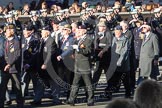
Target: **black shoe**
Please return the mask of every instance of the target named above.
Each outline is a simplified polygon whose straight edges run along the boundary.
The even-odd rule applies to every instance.
[[[10,99],[9,101],[5,101],[5,105],[11,105],[12,103],[12,101]]]
[[[41,103],[41,101],[33,101],[29,103],[32,105],[40,105]]]
[[[94,102],[90,102],[92,103],[87,103],[87,106],[94,106]]]
[[[112,100],[112,93],[107,91],[105,92],[105,96],[108,100]]]
[[[59,100],[56,101],[55,99],[53,102],[53,105],[62,105],[62,102]]]
[[[75,106],[74,102],[68,101],[66,101],[66,104],[69,104],[71,106]]]
[[[125,95],[125,98],[130,99],[132,99],[131,95]]]
[[[18,105],[17,104],[16,108],[24,108],[24,105],[22,104]]]

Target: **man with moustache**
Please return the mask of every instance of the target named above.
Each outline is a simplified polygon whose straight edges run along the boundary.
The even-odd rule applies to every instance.
[[[46,83],[49,83],[52,91],[53,103],[55,105],[61,104],[61,101],[59,99],[59,86],[55,80],[57,70],[56,59],[56,54],[57,46],[54,40],[50,35],[50,29],[48,25],[46,26],[44,26],[41,31],[41,35],[42,37],[40,41],[40,46],[38,52],[38,57],[37,62],[38,60],[37,67],[38,68],[37,70],[39,73],[41,79],[42,77],[42,80],[39,80],[41,84],[37,86],[40,86],[36,89],[42,92],[42,94],[38,93],[40,94],[34,95],[39,97],[39,99],[33,101],[31,104],[36,105],[42,104],[41,103],[41,99],[43,96],[44,91],[46,86]]]

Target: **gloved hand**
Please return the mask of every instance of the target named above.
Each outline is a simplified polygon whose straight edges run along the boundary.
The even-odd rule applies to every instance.
[[[24,67],[24,69],[27,69],[31,66],[29,64],[25,64]]]
[[[73,49],[77,50],[78,51],[79,51],[78,46],[79,45],[72,45]]]

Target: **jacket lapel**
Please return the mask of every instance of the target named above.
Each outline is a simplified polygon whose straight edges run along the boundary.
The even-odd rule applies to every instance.
[[[152,33],[150,33],[146,39],[145,38],[142,44],[143,46],[150,40]]]
[[[85,42],[86,36],[85,36],[79,40],[78,45],[79,47],[82,43],[83,45],[84,40]]]
[[[61,48],[61,49],[65,49],[63,48],[66,47],[66,44],[69,40],[70,36],[68,36],[68,38],[62,43]]]

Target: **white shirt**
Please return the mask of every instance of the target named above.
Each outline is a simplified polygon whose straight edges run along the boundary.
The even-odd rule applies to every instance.
[[[70,35],[65,35],[67,36],[63,36],[63,40],[64,38],[63,43],[64,43],[67,39],[69,36]]]
[[[148,37],[150,33],[151,32],[147,32],[146,34],[145,32],[145,39],[148,38]]]
[[[24,39],[28,40],[27,41],[27,45],[28,44],[31,38],[31,36]]]
[[[46,42],[48,38],[48,37],[44,38],[43,37],[44,42]]]
[[[9,40],[7,41],[11,41],[14,37],[10,37],[6,39]]]

